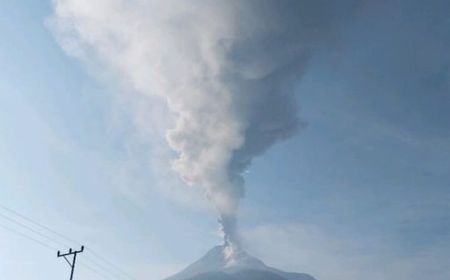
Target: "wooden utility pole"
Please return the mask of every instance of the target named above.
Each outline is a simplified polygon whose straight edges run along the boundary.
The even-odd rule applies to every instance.
[[[76,257],[78,253],[82,253],[84,250],[84,246],[81,246],[81,249],[77,251],[73,251],[72,248],[70,248],[68,253],[62,254],[61,254],[59,250],[57,253],[57,257],[63,257],[69,265],[71,268],[70,280],[73,280],[73,277],[76,260]],[[70,256],[68,255],[73,255],[72,260],[72,262],[69,261],[66,256]]]

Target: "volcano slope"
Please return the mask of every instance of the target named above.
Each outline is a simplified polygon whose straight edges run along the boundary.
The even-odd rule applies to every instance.
[[[258,259],[241,250],[236,250],[232,253],[227,253],[227,246],[216,246],[209,251],[201,258],[178,273],[164,280],[316,280],[315,278],[307,274],[302,273],[286,272],[268,266]]]

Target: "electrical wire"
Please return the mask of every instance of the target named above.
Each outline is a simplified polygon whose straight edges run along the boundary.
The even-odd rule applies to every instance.
[[[101,261],[109,267],[103,265],[93,258],[89,256],[85,257],[90,263],[111,275],[115,278],[122,279],[125,277],[132,280],[137,280],[131,276],[127,273],[122,270],[117,266],[100,255],[91,249],[87,249],[86,251],[91,253],[91,255]],[[81,243],[46,226],[20,213],[5,206],[0,204],[0,208],[30,223],[63,239],[70,242],[81,246]],[[54,239],[17,220],[5,215],[5,214],[0,213],[0,216],[8,221],[26,229],[41,237],[54,243],[65,247],[70,248],[71,246],[64,242],[64,243]],[[3,225],[0,225],[4,228],[20,235],[38,243],[43,246],[49,249],[57,251],[57,249],[46,244],[34,238],[28,236],[20,232],[7,227]],[[84,264],[86,267],[90,267],[92,271],[98,271],[88,265]]]
[[[41,241],[30,236],[19,231],[9,227],[5,225],[0,223],[0,227],[8,231],[18,235],[31,241],[36,243],[53,252],[57,250],[57,249],[48,244]],[[105,279],[110,280],[102,274],[97,271],[93,268],[83,263],[80,263],[80,265],[84,266],[98,275],[102,276]]]
[[[17,216],[35,225],[56,235],[65,240],[75,244],[79,246],[83,245],[79,242],[44,225],[10,208],[0,204],[0,208]],[[117,273],[121,274],[123,278],[124,277],[128,278],[132,280],[136,280],[136,279],[121,269],[117,266],[100,255],[90,248],[87,248],[89,252],[112,269]],[[68,243],[63,243],[57,242],[57,243],[66,247],[69,248],[72,247],[66,244]],[[108,271],[108,269],[96,262],[96,264],[104,270]],[[94,261],[90,258],[93,263]],[[109,272],[114,274],[114,272]]]
[[[94,268],[82,261],[80,261],[80,265],[86,268],[91,271],[100,276],[104,279],[105,279],[109,280],[110,278],[104,274],[100,272]]]
[[[99,259],[103,261],[103,263],[104,263],[115,269],[117,272],[128,278],[132,280],[136,280],[137,279],[133,277],[119,268],[96,252],[89,248],[87,248],[87,251],[91,253],[93,255],[97,257],[97,259]]]
[[[56,251],[57,249],[52,247],[49,245],[45,243],[27,235],[21,232],[7,226],[2,224],[0,224],[0,227],[15,234],[20,235],[20,236],[36,243],[52,251]]]
[[[36,234],[45,239],[54,243],[65,247],[70,248],[70,246],[67,246],[67,245],[57,241],[50,237],[20,222],[5,215],[1,213],[0,212],[0,217],[14,224],[24,228]]]
[[[79,242],[72,239],[62,234],[57,232],[50,228],[38,222],[7,207],[1,204],[0,203],[0,208],[17,216],[33,224],[50,232],[71,243],[73,243],[79,246],[83,246]]]

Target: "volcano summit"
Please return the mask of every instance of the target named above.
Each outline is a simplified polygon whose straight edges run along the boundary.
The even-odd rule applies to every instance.
[[[315,278],[307,274],[302,273],[286,272],[268,266],[258,259],[252,256],[240,249],[233,249],[228,246],[217,246],[208,251],[204,256],[178,273],[164,280],[257,280],[315,280]]]

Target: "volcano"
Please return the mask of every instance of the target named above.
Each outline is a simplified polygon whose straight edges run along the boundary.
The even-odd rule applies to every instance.
[[[291,272],[285,272],[268,266],[258,259],[239,249],[232,249],[224,245],[222,246],[217,246],[208,251],[204,256],[178,273],[164,280],[317,280],[308,274]]]

